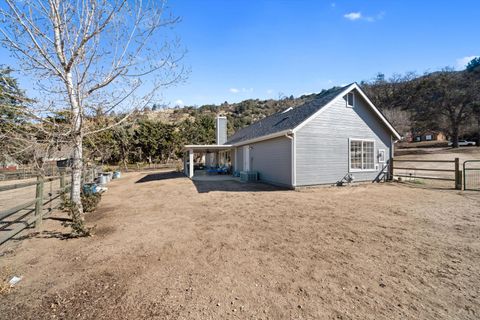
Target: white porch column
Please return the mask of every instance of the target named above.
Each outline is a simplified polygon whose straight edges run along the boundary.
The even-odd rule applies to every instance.
[[[194,154],[193,149],[189,149],[189,178],[192,178],[194,174]]]

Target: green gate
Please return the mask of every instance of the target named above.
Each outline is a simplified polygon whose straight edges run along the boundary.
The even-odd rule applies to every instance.
[[[464,190],[469,190],[480,191],[480,160],[468,160],[463,163],[463,176]]]

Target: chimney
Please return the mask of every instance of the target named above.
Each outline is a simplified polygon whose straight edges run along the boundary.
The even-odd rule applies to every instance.
[[[216,124],[216,141],[217,145],[222,145],[226,143],[227,141],[227,117],[225,116],[217,116],[215,126]]]

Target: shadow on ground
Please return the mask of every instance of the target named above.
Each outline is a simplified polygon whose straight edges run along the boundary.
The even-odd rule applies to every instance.
[[[142,183],[156,181],[166,180],[180,178],[185,178],[184,174],[177,172],[172,171],[168,172],[163,172],[151,174],[149,174],[143,177],[134,183]]]
[[[273,186],[268,184],[260,183],[255,183],[251,182],[247,183],[244,183],[232,180],[230,181],[196,181],[194,180],[192,181],[196,188],[198,193],[205,193],[217,191],[222,192],[257,192],[276,191],[287,190],[289,189]]]
[[[191,180],[196,188],[198,193],[205,193],[217,191],[222,192],[256,192],[275,191],[288,190],[288,189],[263,183],[242,183],[234,180],[212,181],[203,181]],[[185,174],[178,172],[171,171],[167,172],[163,172],[148,174],[139,179],[134,183],[142,183],[174,179],[185,178]]]

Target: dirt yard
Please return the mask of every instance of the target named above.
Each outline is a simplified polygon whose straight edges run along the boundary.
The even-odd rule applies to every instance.
[[[42,231],[32,237],[1,246],[0,269],[3,277],[23,276],[23,280],[8,293],[0,296],[0,318],[6,319],[480,319],[480,194],[447,190],[431,190],[398,184],[372,184],[341,188],[328,187],[296,191],[278,190],[262,184],[242,184],[235,182],[192,182],[177,173],[130,173],[110,184],[97,212],[88,215],[88,223],[96,226],[96,236],[80,239],[60,240],[58,236],[67,231],[61,224],[62,214],[58,213],[44,222]]]

